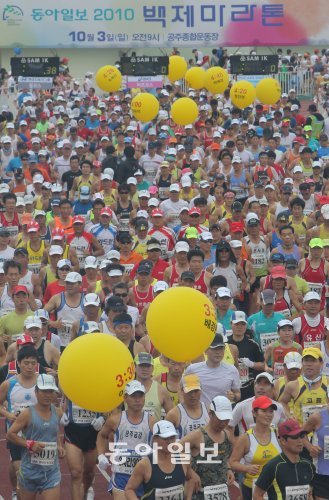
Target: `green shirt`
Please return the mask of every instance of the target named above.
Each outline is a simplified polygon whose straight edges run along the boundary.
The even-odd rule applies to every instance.
[[[30,316],[33,316],[34,314],[29,308],[25,313],[21,314],[17,314],[16,311],[13,311],[0,318],[0,336],[6,335],[11,336],[13,341],[15,341],[17,336],[21,335],[23,332],[25,319]]]

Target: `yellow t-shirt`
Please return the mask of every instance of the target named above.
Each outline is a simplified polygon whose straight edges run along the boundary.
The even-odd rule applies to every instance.
[[[160,356],[156,358],[154,358],[153,375],[154,378],[161,374],[161,373],[165,373],[168,372],[168,368],[164,365],[161,363],[161,359]]]
[[[6,335],[11,336],[13,341],[15,341],[17,336],[21,335],[23,332],[25,319],[30,316],[33,316],[34,314],[29,308],[26,313],[22,314],[18,314],[14,311],[11,312],[0,318],[0,336]]]

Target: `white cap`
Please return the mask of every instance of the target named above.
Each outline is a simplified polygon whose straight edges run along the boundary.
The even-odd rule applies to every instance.
[[[44,177],[41,174],[37,174],[33,176],[32,181],[34,183],[41,183],[41,185],[44,181]]]
[[[164,438],[174,437],[179,435],[178,434],[174,426],[171,422],[165,420],[161,420],[154,424],[153,429],[153,436],[158,436]]]
[[[205,241],[209,241],[209,240],[213,241],[213,237],[211,233],[212,232],[207,231],[203,231],[200,235],[200,237],[199,235],[200,240]]]
[[[303,172],[303,170],[301,166],[297,165],[293,168],[293,173],[302,172]]]
[[[168,289],[169,287],[169,285],[164,281],[157,281],[153,287],[153,292],[156,293],[160,291],[164,291]]]
[[[154,207],[158,207],[160,203],[160,201],[156,198],[150,198],[148,201],[148,206],[151,207],[151,206]]]
[[[34,199],[33,195],[24,195],[24,199],[25,205],[28,204],[33,204],[34,200]],[[9,187],[8,190],[9,192]],[[1,193],[1,189],[0,191]]]
[[[134,176],[138,175],[137,176],[143,175],[143,171],[140,169],[139,169],[134,172]]]
[[[26,318],[24,322],[24,328],[28,329],[33,328],[42,328],[42,324],[41,320],[37,317],[33,316],[30,316]]]
[[[150,128],[148,131],[148,135],[156,135],[156,129],[154,128]]]
[[[145,197],[150,198],[151,196],[149,192],[150,191],[144,190],[140,190],[142,191],[139,191],[138,195],[139,199],[141,197]]]
[[[180,241],[176,243],[175,248],[175,252],[177,253],[184,252],[188,253],[190,249],[189,244],[187,242],[183,241]]]
[[[62,192],[63,188],[61,184],[57,183],[53,183],[51,189],[52,193],[57,193]]]
[[[216,291],[216,296],[219,297],[230,297],[231,299],[232,295],[230,289],[226,287],[219,287]]]
[[[261,117],[259,120],[259,123],[266,123],[267,121],[265,117]]]
[[[169,190],[171,192],[178,192],[180,191],[180,187],[179,184],[175,183],[173,184],[171,184]]]
[[[137,181],[135,177],[129,177],[126,182],[128,183],[126,184],[132,184],[137,185]]]
[[[100,297],[95,293],[89,293],[85,295],[83,303],[84,307],[88,306],[89,305],[98,306],[96,307],[100,306]]]
[[[88,333],[99,332],[99,326],[97,322],[93,321],[88,321],[83,323],[83,331],[84,333]]]
[[[63,249],[60,245],[51,245],[49,249],[49,255],[62,255],[64,250]]]
[[[12,129],[16,128],[15,127],[14,123],[10,122],[9,123],[8,122],[6,126],[7,130],[8,128]]]
[[[139,210],[138,212],[137,210],[136,217],[139,218],[143,218],[148,219],[149,217],[149,215],[147,211],[145,210]]]
[[[304,303],[311,300],[316,300],[320,302],[321,301],[321,297],[320,296],[317,292],[313,291],[310,291],[306,293],[303,300]]]
[[[242,248],[242,241],[238,240],[231,240],[230,243],[231,248],[235,249],[240,248]]]
[[[291,369],[296,368],[301,369],[302,367],[302,355],[297,352],[295,352],[291,351],[286,354],[284,358],[284,364],[286,365],[287,369]]]
[[[271,184],[267,184],[269,185],[265,185],[265,190],[268,189],[275,191],[275,187]]]
[[[169,148],[166,153],[169,156],[176,156],[177,152],[175,148]]]
[[[85,268],[92,268],[97,269],[98,265],[97,266],[97,261],[96,257],[92,256],[87,256],[85,259]]]
[[[200,163],[200,156],[197,154],[193,154],[190,156],[190,160],[193,161],[199,161]],[[178,148],[177,148],[178,150],[180,149]]]
[[[48,321],[50,319],[48,311],[47,311],[44,309],[39,309],[35,311],[34,314],[35,317],[40,319],[44,319]]]
[[[182,187],[190,187],[192,186],[192,182],[190,176],[184,175],[181,179],[181,183]]]
[[[113,250],[109,251],[106,255],[106,259],[110,259],[108,260],[115,259],[120,260],[120,252],[119,252],[116,250]]]
[[[57,268],[60,269],[64,267],[68,267],[72,268],[72,264],[70,260],[68,259],[60,259],[57,263]]]
[[[293,184],[293,179],[291,178],[285,178],[284,181],[284,185],[287,184]]]
[[[232,319],[231,320],[232,324],[236,324],[242,322],[247,324],[247,321],[245,312],[241,311],[234,311],[232,315]]]
[[[59,392],[59,390],[57,386],[56,385],[55,379],[52,375],[46,374],[40,374],[37,378],[36,387],[40,390],[51,390]]]
[[[215,413],[216,417],[220,420],[231,420],[232,418],[232,405],[228,398],[224,396],[216,396],[212,401],[210,404],[209,409]]]
[[[82,141],[78,141],[76,142],[74,147],[77,148],[82,148],[84,147],[84,143]]]
[[[206,180],[201,180],[199,184],[199,187],[202,188],[206,188],[210,187],[210,183]]]
[[[221,137],[222,134],[218,131],[214,131],[213,136],[213,138],[217,138]]]
[[[46,215],[45,211],[41,210],[35,210],[34,214],[34,218],[35,218],[40,215],[45,216],[46,216]]]
[[[238,119],[234,119],[231,121],[231,125],[239,125],[240,123]]]
[[[140,381],[134,380],[126,384],[124,391],[125,394],[127,395],[131,395],[137,392],[141,392],[145,394],[146,392],[146,390],[143,384],[142,385]]]
[[[296,91],[293,87],[292,89],[290,89],[288,93],[292,93],[292,92],[296,93]]]
[[[297,104],[293,104],[291,107],[291,111],[298,111],[299,110],[299,106]]]
[[[255,384],[259,379],[264,378],[265,378],[271,383],[269,384],[274,385],[274,377],[270,374],[266,372],[260,372],[255,379]]]
[[[321,207],[321,214],[323,215],[324,219],[329,220],[329,204],[326,204]]]
[[[250,219],[255,219],[259,220],[259,219],[258,215],[254,212],[249,212],[248,214],[247,212],[246,219],[246,223],[248,223]]]
[[[103,259],[100,264],[99,269],[102,270],[106,268],[108,264],[111,264],[112,263],[111,260],[105,259]]]
[[[238,156],[234,156],[232,160],[232,163],[240,163],[242,162],[240,157]]]
[[[109,277],[116,277],[123,276],[123,271],[120,269],[113,269],[111,270],[107,273]]]
[[[285,326],[289,326],[293,327],[293,323],[289,320],[287,319],[283,319],[278,322],[277,327],[278,330],[284,327]]]
[[[67,282],[71,283],[75,283],[82,282],[82,277],[79,273],[75,272],[69,272],[66,277],[64,281]]]

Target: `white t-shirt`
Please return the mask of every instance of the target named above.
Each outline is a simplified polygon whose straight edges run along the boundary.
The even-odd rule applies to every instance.
[[[180,224],[180,220],[179,217],[180,211],[183,207],[187,207],[188,209],[188,205],[187,201],[183,200],[179,200],[176,202],[171,201],[173,200],[167,199],[160,203],[160,207],[159,207],[164,213],[165,217],[169,217],[171,219],[169,220],[168,221],[167,226],[173,228]]]
[[[238,403],[233,410],[233,415],[232,420],[228,423],[233,428],[238,425],[239,429],[239,434],[242,435],[249,429],[255,425],[254,418],[252,412],[252,403],[255,398],[255,396]],[[277,405],[277,410],[275,410],[272,425],[276,426],[280,423],[286,420],[285,412],[281,404],[275,401],[272,402]]]

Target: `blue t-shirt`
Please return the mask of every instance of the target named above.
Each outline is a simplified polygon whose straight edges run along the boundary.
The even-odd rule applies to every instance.
[[[91,201],[86,202],[88,203],[83,203],[78,200],[73,204],[73,211],[75,215],[87,215],[88,211],[92,209],[93,206]]]
[[[20,157],[15,157],[10,160],[5,170],[6,173],[14,173],[17,169],[22,168],[22,162]]]
[[[329,146],[327,147],[322,147],[320,146],[317,151],[317,154],[319,158],[322,158],[324,156],[329,156]]]
[[[247,320],[248,324],[248,328],[252,330],[255,341],[261,346],[261,336],[272,333],[272,334],[277,332],[277,325],[280,320],[285,319],[284,315],[282,313],[276,312],[273,313],[272,316],[268,317],[264,315],[263,311],[254,314],[250,316]]]

